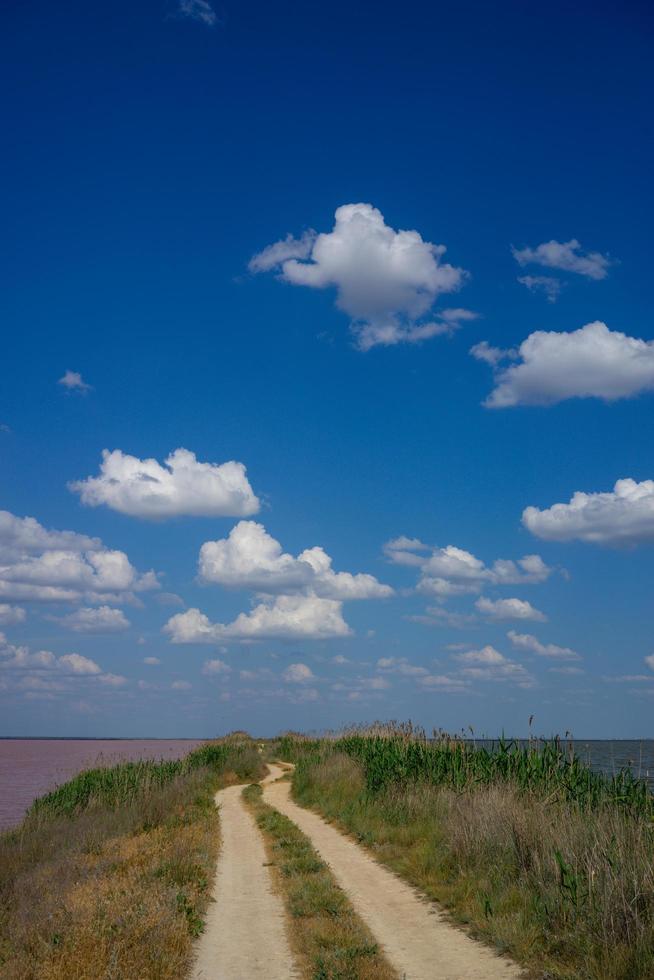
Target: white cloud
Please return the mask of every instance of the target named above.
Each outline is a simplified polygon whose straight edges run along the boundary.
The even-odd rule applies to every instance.
[[[210,3],[206,0],[179,0],[178,12],[182,16],[202,23],[209,27],[214,27],[218,21],[217,15]]]
[[[561,667],[552,667],[548,668],[548,672],[557,673],[563,675],[577,675],[585,673],[582,668],[574,666],[563,666]]]
[[[62,669],[70,672],[74,674],[89,675],[87,674],[95,675],[101,673],[101,669],[95,661],[75,653],[71,653],[58,658],[57,665]]]
[[[9,625],[14,625],[25,621],[26,617],[26,611],[22,607],[14,606],[4,603],[0,603],[0,625],[4,626]]]
[[[493,647],[488,645],[482,648],[457,654],[452,657],[463,665],[460,672],[463,677],[472,680],[509,681],[516,683],[522,687],[533,687],[536,681],[522,665],[508,659]]]
[[[188,690],[192,688],[192,684],[190,682],[182,680],[177,680],[171,683],[171,690]]]
[[[563,271],[576,273],[593,280],[603,280],[608,274],[608,269],[612,263],[609,257],[597,252],[583,252],[580,243],[575,238],[562,243],[555,240],[543,243],[534,248],[526,247],[522,249],[512,248],[512,254],[520,266],[534,264]]]
[[[560,541],[580,540],[585,542],[610,545],[632,545],[642,542],[654,540],[654,480],[647,480],[639,483],[631,479],[622,479],[617,481],[612,492],[599,492],[595,493],[575,492],[568,504],[558,503],[543,511],[531,505],[525,509],[521,520],[531,533],[542,539]]]
[[[91,602],[104,601],[133,601],[133,593],[159,588],[156,576],[152,571],[141,576],[130,563],[125,553],[103,547],[101,540],[67,531],[48,531],[32,518],[18,518],[8,512],[0,512],[0,598],[10,600],[59,601],[78,601],[84,598]]]
[[[495,600],[491,600],[485,597],[480,597],[475,604],[479,612],[492,620],[528,620],[544,622],[548,619],[541,611],[533,607],[529,602],[515,598],[510,598]]]
[[[225,675],[231,673],[232,668],[226,663],[220,659],[216,658],[204,662],[202,670],[202,673],[206,675],[216,675],[221,674]]]
[[[163,628],[169,634],[173,643],[213,643],[220,640],[233,639],[282,638],[320,639],[350,635],[351,630],[342,618],[342,605],[340,601],[324,599],[313,596],[294,596],[283,595],[261,602],[249,613],[242,613],[230,624],[213,624],[200,610],[193,608],[172,617]]]
[[[430,672],[424,667],[411,664],[407,658],[402,658],[386,657],[377,660],[376,666],[379,671],[386,673],[395,673],[404,676],[413,676],[418,677],[427,675]]]
[[[455,676],[442,674],[438,675],[429,674],[421,678],[420,683],[423,687],[430,689],[439,689],[447,692],[454,693],[466,691],[469,685],[465,679]]]
[[[76,633],[110,633],[123,631],[130,627],[130,623],[121,610],[106,606],[94,607],[83,607],[68,615],[59,619],[60,623]]]
[[[644,661],[649,668],[653,671],[654,671],[654,654],[645,656]]]
[[[437,314],[435,320],[420,322],[423,317],[429,315],[438,295],[457,291],[466,279],[465,271],[440,261],[446,247],[424,241],[417,231],[396,231],[386,224],[381,212],[368,203],[347,204],[337,209],[333,231],[321,234],[308,232],[299,240],[291,237],[269,246],[251,260],[250,269],[255,272],[277,268],[283,281],[313,288],[335,288],[337,292],[336,306],[351,317],[352,329],[360,349],[365,350],[377,345],[394,345],[402,342],[417,343],[439,334],[450,333],[464,320],[475,316],[471,311],[456,309]]]
[[[265,248],[251,259],[248,266],[249,270],[254,273],[266,272],[283,266],[286,261],[293,259],[306,260],[310,258],[317,234],[312,228],[303,233],[302,237],[298,239],[289,233],[286,238]]]
[[[421,615],[412,615],[405,617],[410,621],[419,623],[423,625],[435,627],[447,627],[457,629],[466,629],[472,626],[476,623],[476,618],[474,615],[451,612],[438,606],[431,606],[426,609],[426,613]]]
[[[558,278],[547,276],[541,276],[525,275],[518,278],[518,282],[522,284],[532,292],[543,292],[550,303],[555,303],[561,291],[562,285]]]
[[[529,335],[521,344],[517,353],[518,363],[496,370],[494,389],[484,403],[489,408],[502,408],[520,405],[551,405],[567,399],[595,397],[608,402],[631,397],[654,388],[654,342],[631,337],[623,333],[609,330],[605,323],[596,320],[573,332],[537,331]],[[470,352],[479,359],[488,360],[477,345]],[[515,351],[506,351],[506,357],[515,357]]]
[[[467,665],[473,664],[485,666],[503,664],[507,662],[505,657],[492,646],[488,645],[478,650],[471,650],[461,653],[455,654],[452,658]]]
[[[539,656],[558,659],[573,660],[577,660],[581,659],[580,655],[571,648],[563,647],[553,644],[542,644],[535,636],[528,634],[521,634],[511,630],[507,634],[514,647],[534,653]]]
[[[393,595],[393,588],[380,583],[373,576],[366,574],[335,573],[331,567],[331,559],[321,547],[308,548],[296,557],[282,552],[281,544],[267,533],[263,525],[250,521],[241,521],[231,531],[228,538],[204,543],[200,549],[199,572],[203,581],[230,587],[251,589],[266,593],[310,593],[326,598],[345,600],[383,598]]]
[[[299,683],[303,684],[315,680],[315,676],[309,667],[303,663],[292,663],[282,673],[283,680],[287,683]]]
[[[97,678],[98,682],[106,686],[113,687],[123,687],[127,682],[127,678],[121,675],[116,675],[112,673],[99,674]]]
[[[152,666],[156,666],[161,664],[161,660],[158,658],[153,656],[149,656],[142,659],[144,664]]]
[[[9,681],[2,684],[5,689],[27,692],[24,696],[30,696],[29,691],[35,697],[41,692],[61,693],[75,690],[77,685],[87,683],[114,686],[123,686],[126,682],[126,678],[104,673],[99,665],[93,660],[75,653],[66,654],[57,658],[51,651],[42,650],[31,653],[28,647],[18,647],[7,643],[5,637],[0,633],[0,670],[5,671]]]
[[[473,346],[470,350],[470,354],[476,359],[495,367],[503,360],[508,359],[514,359],[518,357],[518,352],[514,350],[506,350],[492,346],[486,341],[481,341]]]
[[[384,553],[389,560],[395,564],[413,566],[420,566],[426,559],[419,553],[433,550],[430,546],[416,538],[411,538],[402,535],[385,543],[383,547]]]
[[[196,516],[248,516],[259,511],[259,502],[247,480],[245,466],[239,462],[231,461],[220,464],[199,462],[193,452],[180,448],[169,455],[162,466],[156,459],[140,459],[117,450],[103,450],[99,476],[71,482],[68,489],[80,494],[82,502],[90,507],[105,504],[112,509],[130,516],[145,518],[163,518],[183,515]]]
[[[431,549],[418,539],[402,537],[389,541],[384,547],[384,552],[391,562],[401,565],[420,567],[421,577],[416,588],[419,592],[441,598],[480,592],[487,585],[537,584],[545,581],[552,572],[539,555],[527,555],[518,560],[497,559],[490,567],[471,553],[451,545]]]
[[[155,459],[139,459],[115,449],[112,453],[105,449],[102,453],[99,476],[69,483],[69,489],[79,494],[83,503],[92,508],[105,504],[112,509],[132,517],[159,518],[186,515],[197,517],[246,517],[259,511],[259,500],[253,493],[243,464],[232,461],[225,463],[200,463],[189,449],[176,449],[164,462],[163,466]]]
[[[84,394],[93,388],[83,380],[81,374],[70,370],[66,370],[65,374],[58,380],[58,384],[64,387],[70,391],[77,391]]]
[[[46,551],[82,551],[101,550],[103,546],[99,538],[93,538],[70,531],[47,530],[33,517],[20,518],[7,511],[0,511],[0,559],[4,561],[17,558],[27,554],[39,554]]]

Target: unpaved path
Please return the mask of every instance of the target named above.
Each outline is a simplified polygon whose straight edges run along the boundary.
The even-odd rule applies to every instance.
[[[285,915],[282,899],[273,891],[262,837],[251,814],[242,801],[243,785],[238,785],[219,791],[214,798],[220,810],[221,844],[211,902],[208,908],[204,931],[197,944],[195,963],[191,974],[192,980],[291,980],[300,976],[294,965],[285,930]]]
[[[280,767],[270,766],[271,773],[264,790],[264,799],[294,822],[310,839],[314,847],[330,868],[340,886],[348,896],[355,910],[367,924],[392,965],[405,980],[514,980],[524,975],[516,966],[466,935],[448,922],[436,905],[421,897],[410,887],[368,855],[364,850],[314,813],[299,806],[290,799],[290,786],[288,782],[270,782],[273,777],[283,775]]]

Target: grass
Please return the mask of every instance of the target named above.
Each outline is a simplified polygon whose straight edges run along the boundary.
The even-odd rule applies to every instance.
[[[201,931],[218,850],[218,815],[212,797],[219,786],[260,777],[262,758],[249,738],[229,738],[203,746],[180,761],[130,763],[83,773],[33,804],[21,826],[0,837],[0,975],[6,980],[82,980],[101,977],[105,980],[178,980],[188,972],[193,940]]]
[[[396,975],[380,952],[372,936],[353,910],[346,896],[336,883],[331,873],[305,836],[293,822],[263,801],[261,787],[252,785],[244,791],[245,800],[252,810],[263,834],[272,864],[277,873],[275,877],[289,915],[291,944],[305,980],[396,980]]]
[[[540,761],[536,744],[524,750],[506,743],[498,760],[489,762],[488,753],[444,738],[432,748],[420,734],[394,729],[324,740],[287,739],[281,746],[280,757],[294,760],[293,795],[299,803],[316,808],[374,851],[376,857],[444,906],[474,934],[529,968],[534,976],[575,980],[651,980],[654,976],[654,829],[652,804],[635,780],[590,778],[579,763],[560,753],[552,742]]]

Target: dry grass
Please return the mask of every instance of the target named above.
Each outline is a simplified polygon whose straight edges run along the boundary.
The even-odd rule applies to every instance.
[[[389,787],[376,794],[369,793],[361,766],[347,756],[328,754],[298,767],[294,777],[294,797],[302,804],[317,807],[327,818],[335,820],[373,850],[375,856],[429,895],[445,905],[457,921],[465,923],[471,932],[530,968],[534,976],[575,980],[651,980],[654,976],[654,829],[650,821],[636,818],[608,805],[591,811],[522,792],[508,784],[468,787],[461,792],[424,783]]]
[[[252,810],[263,834],[275,874],[275,880],[284,901],[289,917],[289,938],[304,980],[397,980],[397,976],[383,956],[370,932],[354,911],[345,894],[336,883],[331,873],[305,836],[293,822],[263,801],[260,786],[250,786],[244,792],[245,800]]]
[[[97,798],[68,818],[37,809],[17,830],[0,837],[0,976],[5,980],[168,980],[178,980],[189,971],[193,939],[202,929],[202,916],[206,907],[219,843],[218,813],[212,799],[218,786],[259,776],[260,757],[254,748],[244,750],[241,742],[238,753],[229,753],[221,766],[202,766],[184,773],[161,786],[150,785],[127,804],[111,806]]]

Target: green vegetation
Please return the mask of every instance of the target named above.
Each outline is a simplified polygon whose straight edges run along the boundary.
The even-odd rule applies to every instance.
[[[344,753],[362,764],[368,791],[374,794],[391,785],[422,783],[443,786],[459,791],[474,786],[508,783],[520,790],[571,802],[583,809],[612,805],[641,816],[654,818],[654,799],[645,782],[635,777],[627,768],[610,777],[594,772],[556,738],[548,740],[532,739],[526,744],[501,738],[491,747],[478,747],[473,741],[453,738],[441,732],[429,741],[421,730],[405,725],[344,734],[332,742],[332,750]],[[278,741],[281,757],[302,760],[323,752],[325,742],[288,735]]]
[[[178,980],[188,972],[193,939],[201,930],[219,844],[218,815],[212,799],[219,786],[256,779],[262,775],[261,755],[250,738],[237,736],[204,745],[180,761],[130,763],[83,773],[35,803],[19,828],[0,836],[0,976],[5,980],[89,980],[93,978]]]
[[[590,772],[557,741],[522,746],[500,741],[495,752],[440,735],[434,742],[409,726],[392,726],[317,741],[291,735],[279,741],[279,756],[296,762],[292,792],[299,803],[317,808],[372,849],[377,857],[444,906],[473,933],[527,966],[535,976],[574,980],[651,980],[654,973],[654,806],[645,786],[625,772],[609,779]]]
[[[290,939],[305,980],[394,980],[395,974],[383,957],[370,933],[355,913],[344,893],[335,882],[331,873],[305,836],[293,822],[263,801],[261,787],[254,785],[244,791],[245,800],[253,811],[266,843],[272,864],[278,873],[276,878],[290,917]]]
[[[173,781],[188,775],[203,767],[217,771],[223,770],[228,761],[231,771],[238,772],[245,760],[246,770],[249,765],[252,747],[248,740],[232,739],[228,741],[203,744],[181,760],[153,761],[148,760],[122,763],[111,767],[103,767],[84,771],[52,792],[37,799],[32,805],[27,817],[61,815],[70,816],[90,806],[124,807],[151,792],[155,792]]]

